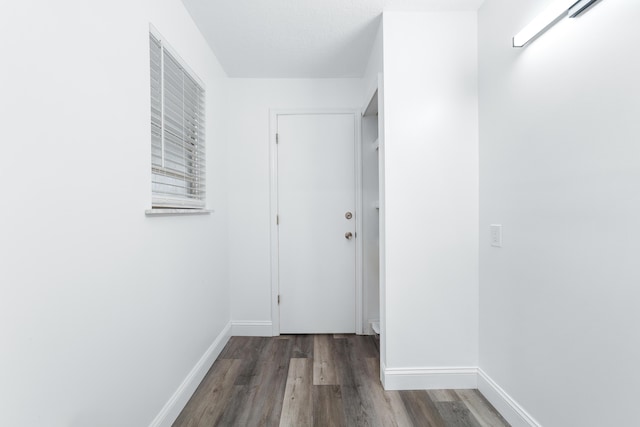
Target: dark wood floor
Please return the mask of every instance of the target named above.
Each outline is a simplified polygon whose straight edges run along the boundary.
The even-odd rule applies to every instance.
[[[173,427],[236,426],[248,427],[257,426],[393,426],[404,427],[415,426],[490,427],[509,426],[477,390],[388,391],[384,391],[379,380],[379,357],[378,340],[369,336],[341,335],[291,335],[271,338],[257,337],[232,337],[175,423]]]

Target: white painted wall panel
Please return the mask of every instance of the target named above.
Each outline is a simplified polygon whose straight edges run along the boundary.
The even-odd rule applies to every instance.
[[[134,1],[89,2],[65,0],[59,1],[3,2],[0,8],[0,36],[3,41],[3,63],[0,81],[0,115],[2,123],[2,154],[0,158],[0,310],[0,424],[10,426],[143,426],[149,424],[229,321],[226,215],[226,169],[223,73],[180,1]],[[208,206],[217,212],[211,216],[148,218],[143,213],[151,204],[148,23],[153,22],[207,86],[209,187]]]
[[[636,367],[640,354],[638,302],[640,298],[638,260],[640,252],[640,169],[637,164],[640,157],[640,56],[636,47],[640,42],[637,19],[640,14],[640,2],[603,0],[579,19],[562,21],[523,50],[511,49],[509,39],[549,4],[544,0],[487,0],[479,13],[480,97],[480,268],[480,367],[543,426],[575,426],[632,425],[634,420],[640,376]],[[488,239],[489,223],[503,224],[504,248],[491,248]],[[597,404],[585,406],[585,402],[592,402],[597,392]]]
[[[382,14],[379,19],[376,35],[371,50],[363,77],[364,82],[365,96],[362,102],[365,103],[369,101],[368,98],[373,87],[377,86],[378,80],[378,73],[383,72],[383,35]]]
[[[385,201],[381,208],[386,244],[386,365],[390,368],[420,368],[476,366],[478,338],[478,280],[477,276],[478,236],[478,166],[476,12],[448,12],[416,13],[390,12],[384,14],[384,148],[385,170],[383,190]]]

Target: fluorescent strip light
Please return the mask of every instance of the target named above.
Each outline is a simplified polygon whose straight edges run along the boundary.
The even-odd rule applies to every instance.
[[[568,16],[571,18],[575,18],[581,14],[598,0],[580,0],[570,8],[568,12]]]
[[[513,38],[513,47],[523,47],[530,41],[553,25],[560,17],[566,14],[567,10],[576,4],[576,0],[553,0],[551,5],[515,36]]]

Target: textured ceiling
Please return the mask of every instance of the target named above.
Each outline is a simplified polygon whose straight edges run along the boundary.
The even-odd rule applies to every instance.
[[[317,78],[362,77],[376,33],[382,10],[417,10],[476,9],[483,0],[182,0],[186,7],[230,77],[295,78]]]

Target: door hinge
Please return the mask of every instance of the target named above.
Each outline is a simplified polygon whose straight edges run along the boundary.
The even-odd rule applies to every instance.
[[[276,215],[276,225],[279,225],[279,215]]]
[[[279,306],[280,303],[280,295],[277,296],[277,302]]]
[[[276,144],[280,143],[279,142],[279,135],[277,132],[275,136],[276,136]]]

